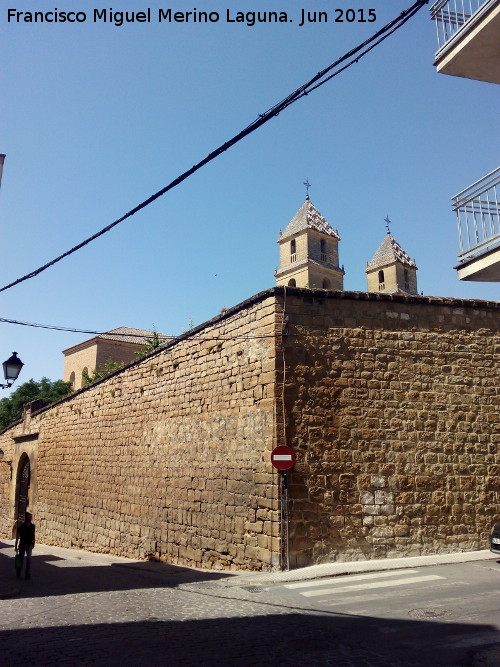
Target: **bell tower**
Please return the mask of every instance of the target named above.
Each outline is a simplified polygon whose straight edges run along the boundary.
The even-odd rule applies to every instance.
[[[344,269],[339,267],[338,244],[340,237],[337,230],[333,229],[312,203],[307,195],[304,203],[284,231],[280,233],[278,241],[280,248],[280,267],[275,273],[277,285],[338,290],[343,290]]]
[[[370,262],[368,262],[365,271],[367,275],[367,291],[391,294],[418,294],[416,272],[418,268],[414,259],[411,259],[394,238],[387,225],[388,231],[384,239]]]

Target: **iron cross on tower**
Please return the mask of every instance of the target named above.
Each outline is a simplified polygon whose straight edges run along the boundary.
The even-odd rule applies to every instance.
[[[307,180],[302,183],[306,186],[306,199],[309,199],[309,196],[308,191],[311,186],[311,185],[308,180],[308,178],[305,179]]]
[[[392,224],[391,219],[390,221],[388,214],[384,220],[384,222],[386,222],[387,233],[390,234],[390,229],[389,225]]]

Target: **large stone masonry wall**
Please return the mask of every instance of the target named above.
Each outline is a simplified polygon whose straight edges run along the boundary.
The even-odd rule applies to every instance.
[[[291,566],[321,562],[485,549],[490,523],[500,519],[499,394],[498,380],[500,303],[285,288],[279,287],[260,294],[182,337],[173,344],[40,412],[27,411],[23,421],[0,434],[0,448],[6,453],[0,465],[0,535],[10,538],[15,521],[16,481],[23,458],[28,454],[32,468],[30,502],[40,542],[206,567],[269,569],[277,566],[280,551],[277,476],[268,459],[273,446],[287,442],[296,452],[297,464],[289,474]]]
[[[498,381],[500,304],[442,299],[294,290],[287,289],[285,311],[289,323],[284,345],[286,368],[285,404],[287,443],[296,450],[297,463],[290,475],[290,549],[292,566],[338,560],[354,560],[488,548],[487,535],[493,520],[500,520],[499,391]]]
[[[204,567],[266,569],[275,565],[279,554],[276,475],[268,458],[274,445],[276,300],[272,297],[254,298],[184,336],[168,347],[96,383],[4,432],[0,437],[0,445],[13,464],[14,481],[9,484],[7,466],[1,466],[2,535],[10,537],[15,519],[15,479],[23,453],[28,453],[36,469],[36,487],[33,475],[30,502],[40,542]]]

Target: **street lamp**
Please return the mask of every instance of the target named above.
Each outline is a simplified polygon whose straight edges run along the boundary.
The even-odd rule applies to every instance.
[[[10,388],[18,377],[21,370],[24,364],[17,356],[17,352],[13,352],[11,357],[3,363],[3,370],[5,379],[7,382],[7,384],[0,384],[1,389]]]

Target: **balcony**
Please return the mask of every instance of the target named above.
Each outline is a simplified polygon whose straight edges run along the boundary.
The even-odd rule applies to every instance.
[[[499,35],[500,31],[500,0],[438,0],[430,9],[431,17],[436,23],[438,46],[434,64],[440,73],[494,83],[500,83]]]
[[[458,257],[459,263],[456,267],[459,279],[469,281],[500,282],[500,167],[452,198],[453,210],[457,212],[458,229],[461,252]]]

